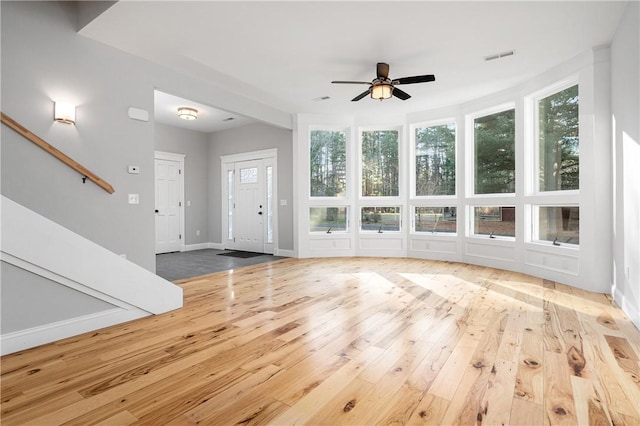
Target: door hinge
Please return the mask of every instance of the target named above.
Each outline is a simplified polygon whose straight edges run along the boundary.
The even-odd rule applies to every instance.
[[[179,233],[179,239],[183,238],[182,237],[181,233],[180,235]]]
[[[179,174],[181,174],[181,169],[179,169]]]
[[[179,202],[179,207],[183,206],[182,205],[182,203],[180,200]]]

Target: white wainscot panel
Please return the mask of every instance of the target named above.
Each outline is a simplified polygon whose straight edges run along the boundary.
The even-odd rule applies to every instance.
[[[381,250],[394,251],[403,250],[403,237],[399,235],[398,237],[385,235],[384,237],[372,237],[368,238],[365,236],[361,236],[359,240],[359,247],[361,251],[377,250]]]
[[[410,238],[410,250],[418,252],[431,252],[436,253],[457,254],[457,240],[454,238],[444,240],[443,239]]]
[[[309,246],[310,250],[351,250],[351,238],[317,238],[315,239],[309,239]]]
[[[525,248],[525,263],[528,265],[543,269],[569,274],[577,276],[579,272],[579,252],[577,251],[574,253],[568,251],[565,253],[561,253],[555,250],[547,250],[530,247]]]
[[[480,240],[476,241],[472,240],[467,240],[465,246],[466,246],[465,253],[466,255],[489,259],[508,261],[515,261],[515,254],[514,243],[510,241],[500,241],[484,242]]]

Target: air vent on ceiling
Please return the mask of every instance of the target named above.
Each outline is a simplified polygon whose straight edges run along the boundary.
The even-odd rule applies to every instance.
[[[222,120],[224,122],[231,121],[235,119],[234,117],[228,117]]]
[[[318,98],[314,98],[311,100],[317,102],[329,100],[330,98],[330,96],[324,95],[326,96],[316,97]]]
[[[509,51],[507,51],[491,55],[484,57],[485,61],[489,61],[505,57],[514,55],[515,53],[514,49]]]

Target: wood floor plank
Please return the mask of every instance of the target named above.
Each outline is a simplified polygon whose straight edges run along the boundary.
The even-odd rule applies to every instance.
[[[433,425],[452,424],[585,424],[640,425],[640,333],[609,297],[523,274],[459,263],[415,259],[339,258],[333,259],[287,259],[180,281],[184,291],[184,308],[169,313],[145,318],[5,356],[0,359],[0,420],[3,425],[101,424],[105,425],[214,424],[324,424],[329,425],[392,424]]]

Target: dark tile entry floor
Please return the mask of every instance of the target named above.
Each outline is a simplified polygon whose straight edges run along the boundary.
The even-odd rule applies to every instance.
[[[218,254],[229,252],[224,250],[207,249],[192,251],[168,253],[156,255],[156,274],[170,281],[194,277],[231,269],[282,259],[282,257],[266,254],[249,258],[240,258],[228,256],[218,256]]]

